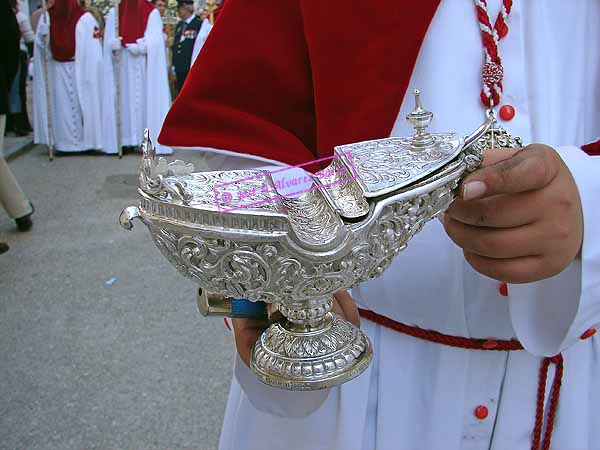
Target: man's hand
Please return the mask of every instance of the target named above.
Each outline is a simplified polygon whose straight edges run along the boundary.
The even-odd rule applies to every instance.
[[[147,54],[147,42],[145,38],[140,38],[136,40],[136,43],[138,47],[140,55],[141,54]]]
[[[249,365],[251,350],[261,334],[270,324],[270,322],[262,320],[239,318],[232,319],[237,350],[241,358],[248,367]],[[358,311],[353,299],[347,291],[338,291],[334,296],[333,312],[349,321],[358,327],[360,319]]]
[[[48,35],[50,30],[49,27],[49,25],[42,19],[39,23],[37,28],[37,32],[42,36],[44,37]]]
[[[140,55],[140,49],[138,45],[133,43],[129,43],[125,45],[127,49],[132,55],[136,56]]]
[[[120,37],[116,38],[114,38],[111,42],[111,49],[114,51],[112,52],[120,51],[122,47],[122,42]]]
[[[533,144],[518,151],[497,149],[486,152],[483,168],[478,170],[463,181],[461,195],[449,208],[443,220],[446,231],[452,240],[462,248],[466,259],[475,270],[496,280],[514,283],[526,283],[538,281],[558,274],[570,264],[580,251],[583,237],[583,220],[581,203],[577,187],[569,170],[555,150],[545,145]]]

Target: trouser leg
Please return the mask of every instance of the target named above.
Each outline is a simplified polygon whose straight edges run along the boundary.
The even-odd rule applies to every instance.
[[[178,95],[182,88],[187,75],[187,72],[176,72],[176,95]]]
[[[28,132],[33,131],[29,120],[27,98],[28,65],[29,59],[27,52],[22,51],[20,60],[22,69],[20,73],[20,84],[19,89],[21,101],[21,108],[20,121],[19,125],[23,131]]]
[[[0,115],[0,202],[11,218],[18,218],[26,216],[32,212],[31,205],[19,185],[3,155],[4,139],[4,130],[6,119],[6,115]]]

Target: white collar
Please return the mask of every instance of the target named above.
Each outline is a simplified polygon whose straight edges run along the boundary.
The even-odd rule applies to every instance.
[[[195,14],[193,14],[184,21],[188,24],[190,24],[192,20],[196,17]]]

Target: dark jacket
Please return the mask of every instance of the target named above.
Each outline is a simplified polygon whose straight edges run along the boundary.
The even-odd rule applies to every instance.
[[[202,23],[199,17],[195,16],[193,20],[188,24],[182,20],[178,22],[175,32],[174,41],[172,49],[173,61],[173,65],[177,74],[187,74],[190,67],[194,44]]]
[[[8,105],[9,91],[18,68],[20,48],[19,49],[20,33],[15,15],[7,0],[0,0],[0,97],[0,115],[8,114]]]

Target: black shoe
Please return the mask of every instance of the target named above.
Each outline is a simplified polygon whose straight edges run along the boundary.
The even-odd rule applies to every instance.
[[[20,218],[15,219],[15,222],[17,226],[18,231],[23,232],[30,231],[33,225],[33,222],[31,218],[32,213],[29,214]]]
[[[28,133],[29,133],[33,132],[27,113],[23,112],[19,115],[18,121],[17,119],[18,128]]]
[[[13,133],[18,137],[22,137],[26,136],[30,134],[30,132],[24,129],[18,128],[14,128]]]
[[[27,117],[26,113],[18,113],[14,115],[14,126],[13,130],[17,136],[25,136],[29,134],[32,130]]]
[[[2,254],[8,251],[9,250],[9,246],[5,243],[4,242],[0,242],[0,254]]]

